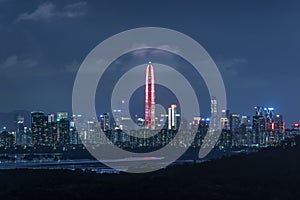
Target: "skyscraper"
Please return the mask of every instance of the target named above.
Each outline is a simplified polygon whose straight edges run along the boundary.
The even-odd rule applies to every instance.
[[[77,129],[75,125],[76,118],[74,115],[71,119],[70,124],[70,143],[71,145],[75,145],[80,144],[79,137],[79,135]]]
[[[63,118],[59,121],[58,126],[58,132],[57,130],[58,134],[57,134],[58,136],[58,141],[60,145],[69,145],[70,143],[70,120],[68,119]]]
[[[109,113],[105,113],[102,115],[100,115],[100,124],[101,130],[105,132],[109,130],[110,130],[110,118]]]
[[[233,114],[230,114],[229,120],[230,126],[230,130],[231,132],[235,132],[239,130],[238,129],[240,124],[240,115],[236,113],[231,113]]]
[[[229,123],[229,121],[227,117],[226,109],[225,111],[223,108],[222,113],[222,115],[220,119],[220,128],[223,129],[228,129],[229,125],[228,121]]]
[[[0,148],[10,148],[14,147],[15,143],[15,137],[12,133],[5,131],[4,131],[0,133]]]
[[[20,116],[18,116],[17,119],[17,123],[16,138],[16,144],[17,146],[21,146],[22,144],[22,138],[23,138],[25,134],[24,127],[24,117]]]
[[[174,104],[172,104],[168,109],[168,128],[169,130],[173,129],[177,129],[177,113],[176,108],[178,107]]]
[[[44,115],[44,113],[42,112],[33,112],[31,113],[31,117],[32,127],[31,125],[32,133],[32,144],[35,146],[49,146],[51,141],[51,135],[49,134],[48,125],[48,116]]]
[[[211,121],[210,125],[212,129],[219,129],[218,111],[218,107],[217,100],[215,96],[212,96],[211,101]]]
[[[155,81],[154,70],[153,66],[150,61],[146,69],[145,87],[144,94],[144,110],[145,124],[145,128],[150,129],[155,129],[156,124],[155,123],[156,107],[155,109],[156,104]]]
[[[255,137],[253,142],[259,144],[263,144],[265,139],[264,140],[264,135],[266,131],[266,121],[265,117],[260,115],[255,115],[257,116],[253,116],[252,129]]]
[[[63,119],[68,119],[68,112],[57,112],[57,121],[59,121]]]

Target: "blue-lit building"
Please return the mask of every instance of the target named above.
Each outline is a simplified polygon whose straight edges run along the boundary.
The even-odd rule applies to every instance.
[[[110,124],[110,117],[109,113],[105,113],[102,115],[100,115],[100,124],[101,130],[105,132],[111,129]]]

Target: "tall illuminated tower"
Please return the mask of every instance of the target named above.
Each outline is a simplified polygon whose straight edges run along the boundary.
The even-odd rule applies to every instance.
[[[174,129],[178,128],[177,127],[177,114],[176,110],[177,106],[174,104],[172,104],[168,109],[168,128],[169,130]]]
[[[150,61],[146,69],[145,87],[144,96],[144,110],[145,124],[145,128],[151,129],[155,129],[156,124],[155,123],[156,107],[155,109],[156,104],[156,100],[155,81],[154,70],[153,66]]]
[[[212,96],[211,101],[211,123],[210,125],[212,129],[219,129],[218,111],[218,109],[217,98],[214,96]]]

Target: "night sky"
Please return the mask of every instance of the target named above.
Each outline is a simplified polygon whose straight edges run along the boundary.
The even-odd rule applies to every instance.
[[[178,0],[162,1],[116,1],[112,0],[104,1],[34,1],[0,0],[0,92],[1,96],[0,105],[0,112],[7,112],[15,110],[42,110],[49,113],[64,110],[71,111],[72,89],[76,73],[82,61],[93,48],[107,38],[122,31],[134,28],[152,26],[170,28],[181,32],[197,40],[208,52],[216,63],[223,77],[227,93],[228,107],[230,111],[252,116],[254,112],[253,107],[259,105],[274,107],[276,112],[283,115],[288,124],[300,120],[300,98],[299,89],[300,81],[299,77],[300,71],[300,4],[296,1],[182,1]]]

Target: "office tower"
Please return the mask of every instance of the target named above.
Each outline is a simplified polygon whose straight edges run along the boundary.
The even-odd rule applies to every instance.
[[[145,124],[145,128],[151,129],[155,129],[155,123],[156,107],[155,109],[156,104],[156,100],[155,81],[154,70],[153,66],[150,61],[146,69],[145,87],[144,94],[144,112]]]
[[[254,137],[252,141],[253,145],[255,142],[257,145],[261,145],[265,143],[266,135],[266,131],[267,129],[266,124],[266,120],[264,116],[259,116],[255,115],[257,116],[253,116],[252,130],[253,130]]]
[[[269,108],[264,108],[264,115],[266,122],[266,127],[268,128],[266,128],[269,132],[270,130],[270,126],[273,122],[274,118],[273,120],[274,116],[274,108],[273,108],[267,107]]]
[[[13,148],[15,144],[15,136],[11,133],[7,131],[2,131],[0,134],[0,148],[5,148],[5,149],[9,148]]]
[[[53,114],[49,114],[48,117],[48,122],[54,122],[55,120],[55,115]]]
[[[37,146],[50,146],[51,138],[48,127],[48,116],[45,116],[43,112],[38,111],[36,112],[32,112],[31,115],[31,119],[32,139],[32,145]]]
[[[241,119],[241,125],[245,125],[246,129],[249,130],[252,128],[251,125],[251,123],[250,116],[242,116]]]
[[[229,126],[227,115],[226,110],[223,109],[222,111],[222,115],[220,119],[220,128],[222,129],[226,129],[227,130]]]
[[[18,116],[17,119],[17,123],[16,138],[16,146],[23,146],[23,138],[25,139],[24,121],[25,121],[24,117],[20,116]]]
[[[239,145],[245,146],[245,145],[249,146],[252,145],[253,141],[252,127],[251,123],[250,116],[242,116],[241,119],[240,127],[239,128],[240,138]]]
[[[53,146],[53,145],[58,143],[57,128],[57,122],[55,120],[55,115],[53,114],[49,114],[48,117],[48,125],[49,141],[50,145]]]
[[[131,120],[132,120],[130,116],[125,116],[121,118],[121,122],[120,129],[124,131],[129,131],[135,129],[135,127],[132,123]]]
[[[78,144],[79,144],[83,143],[81,141],[81,137],[82,139],[86,138],[87,130],[88,128],[87,121],[84,120],[83,116],[79,114],[80,115],[74,115],[72,116],[72,120],[74,123],[76,130],[76,131],[78,135]]]
[[[63,118],[58,122],[58,128],[57,133],[58,141],[60,145],[69,145],[70,143],[70,120]]]
[[[296,123],[292,124],[292,129],[295,130],[299,131],[300,129],[300,124],[299,123]]]
[[[278,114],[274,116],[274,120],[272,121],[277,122],[283,122],[283,116],[279,114]]]
[[[97,135],[100,134],[100,130],[98,125],[98,121],[95,119],[90,119],[92,120],[88,120],[87,125],[87,132],[84,138],[88,144],[93,144],[97,143],[97,139],[98,139]]]
[[[238,129],[240,124],[240,115],[235,113],[231,113],[229,117],[229,121],[230,129],[231,132],[235,132],[239,130]]]
[[[54,121],[51,121],[55,119],[53,118],[52,120],[50,117],[50,120],[48,115],[48,128],[50,140],[51,146],[52,146],[59,143],[58,138],[57,125],[58,123]]]
[[[122,113],[121,109],[114,109],[113,112],[114,122],[113,127],[117,127],[119,128],[121,124],[122,117]]]
[[[266,121],[264,117],[265,116],[253,116],[252,130],[257,133],[266,131]]]
[[[219,129],[218,111],[218,107],[217,100],[215,96],[212,96],[211,101],[211,120],[210,127],[213,129]]]
[[[194,142],[194,146],[199,147],[201,146],[204,138],[208,131],[210,119],[208,118],[204,119],[206,118],[201,118],[201,120],[199,120],[199,124],[195,137]]]
[[[68,112],[57,112],[57,121],[59,121],[63,119],[68,119]]]
[[[202,117],[194,117],[192,122],[190,123],[191,127],[189,127],[193,130],[198,130],[201,118]]]
[[[285,131],[285,124],[283,120],[283,116],[281,115],[277,115],[279,114],[275,115],[273,121],[270,125],[270,129],[273,131],[278,131],[280,133],[284,133]]]
[[[177,109],[176,111],[177,106],[174,104],[172,104],[168,109],[168,129],[170,130],[174,129],[172,130],[176,130],[177,128]]]
[[[101,130],[105,132],[109,130],[110,130],[110,117],[109,113],[105,113],[102,115],[100,115],[100,124]]]
[[[268,107],[269,108],[264,108],[264,112],[267,123],[269,123],[273,122],[274,112],[274,108]]]
[[[80,144],[79,135],[79,134],[75,125],[76,117],[77,116],[73,116],[70,122],[70,143],[71,145],[75,145]]]
[[[254,107],[255,111],[255,115],[258,116],[264,116],[264,108],[261,106],[256,106]]]

